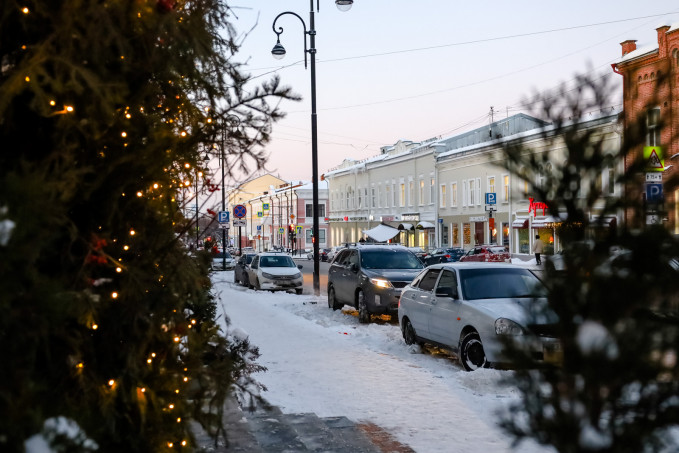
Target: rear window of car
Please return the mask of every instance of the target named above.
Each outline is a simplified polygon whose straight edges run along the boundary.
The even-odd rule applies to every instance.
[[[361,267],[367,269],[423,269],[423,263],[411,252],[403,250],[363,250],[361,253]]]
[[[463,296],[467,300],[512,298],[525,297],[546,297],[546,289],[538,278],[528,270],[507,267],[506,269],[496,268],[463,269],[459,270]]]
[[[493,253],[497,254],[502,253],[506,253],[506,249],[503,247],[490,247],[489,250]]]
[[[280,256],[264,256],[260,257],[260,267],[295,267],[295,264],[291,257],[284,255]]]

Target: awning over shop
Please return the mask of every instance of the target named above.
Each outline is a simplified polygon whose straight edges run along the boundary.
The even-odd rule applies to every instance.
[[[373,239],[378,242],[385,242],[400,233],[399,229],[390,226],[385,224],[380,224],[375,227],[371,229],[367,230],[363,230],[363,233],[367,235]]]
[[[403,230],[412,231],[414,228],[412,224],[408,223],[402,223],[398,225],[398,230]]]
[[[545,217],[535,218],[532,223],[532,228],[536,229],[543,228],[554,228],[555,224],[561,223],[561,220],[552,216],[547,216]]]
[[[421,221],[417,224],[416,228],[420,230],[425,229],[431,229],[435,228],[435,225],[431,222],[425,221]]]
[[[512,227],[514,228],[521,229],[528,228],[528,218],[526,217],[517,217],[512,223]]]

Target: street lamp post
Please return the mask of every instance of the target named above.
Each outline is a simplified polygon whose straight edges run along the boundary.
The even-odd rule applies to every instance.
[[[221,182],[221,192],[222,197],[221,204],[222,211],[226,211],[225,194],[225,157],[226,135],[227,120],[234,121],[236,129],[240,124],[240,118],[234,115],[228,115],[224,120],[222,124],[222,141],[220,149]],[[226,228],[222,228],[222,269],[226,269]]]
[[[307,66],[307,53],[310,53],[311,97],[312,163],[312,197],[313,233],[316,238],[320,237],[319,232],[318,203],[319,203],[318,184],[318,150],[317,127],[316,96],[316,82],[315,59],[316,52],[315,41],[316,32],[314,18],[314,13],[319,10],[319,0],[314,10],[313,0],[310,0],[310,14],[308,31],[304,21],[298,14],[288,11],[279,14],[273,21],[272,28],[277,37],[277,42],[271,51],[273,56],[279,59],[284,57],[286,52],[280,41],[280,35],[284,32],[282,27],[276,28],[276,22],[280,17],[288,14],[296,17],[301,21],[304,31],[304,52],[305,69]],[[319,241],[315,240],[313,244],[313,289],[316,296],[320,295]],[[353,0],[335,0],[336,5],[340,11],[348,11],[353,4]],[[307,34],[309,38],[309,46],[307,49]]]

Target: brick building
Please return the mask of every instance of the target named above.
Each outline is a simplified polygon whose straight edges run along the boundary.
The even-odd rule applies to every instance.
[[[679,204],[679,190],[675,184],[669,184],[671,179],[679,176],[679,100],[679,23],[670,26],[664,25],[657,28],[657,43],[637,48],[636,40],[627,40],[621,43],[622,57],[612,65],[614,72],[623,76],[623,101],[626,132],[638,132],[639,139],[626,159],[624,168],[628,169],[636,159],[643,158],[646,162],[646,173],[652,173],[648,178],[655,180],[647,182],[646,176],[640,174],[638,180],[639,184],[630,185],[626,190],[626,196],[646,200],[646,219],[634,218],[631,211],[627,211],[625,221],[632,228],[638,228],[646,224],[661,222],[675,234],[679,234]],[[655,206],[657,191],[645,186],[656,183],[663,185],[664,204]]]

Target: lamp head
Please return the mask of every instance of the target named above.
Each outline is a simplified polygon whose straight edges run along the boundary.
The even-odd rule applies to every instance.
[[[335,2],[338,9],[343,12],[350,10],[353,4],[353,0],[336,0]]]
[[[285,48],[284,48],[280,42],[279,40],[273,48],[271,52],[274,58],[278,59],[282,59],[285,56],[286,52]]]

